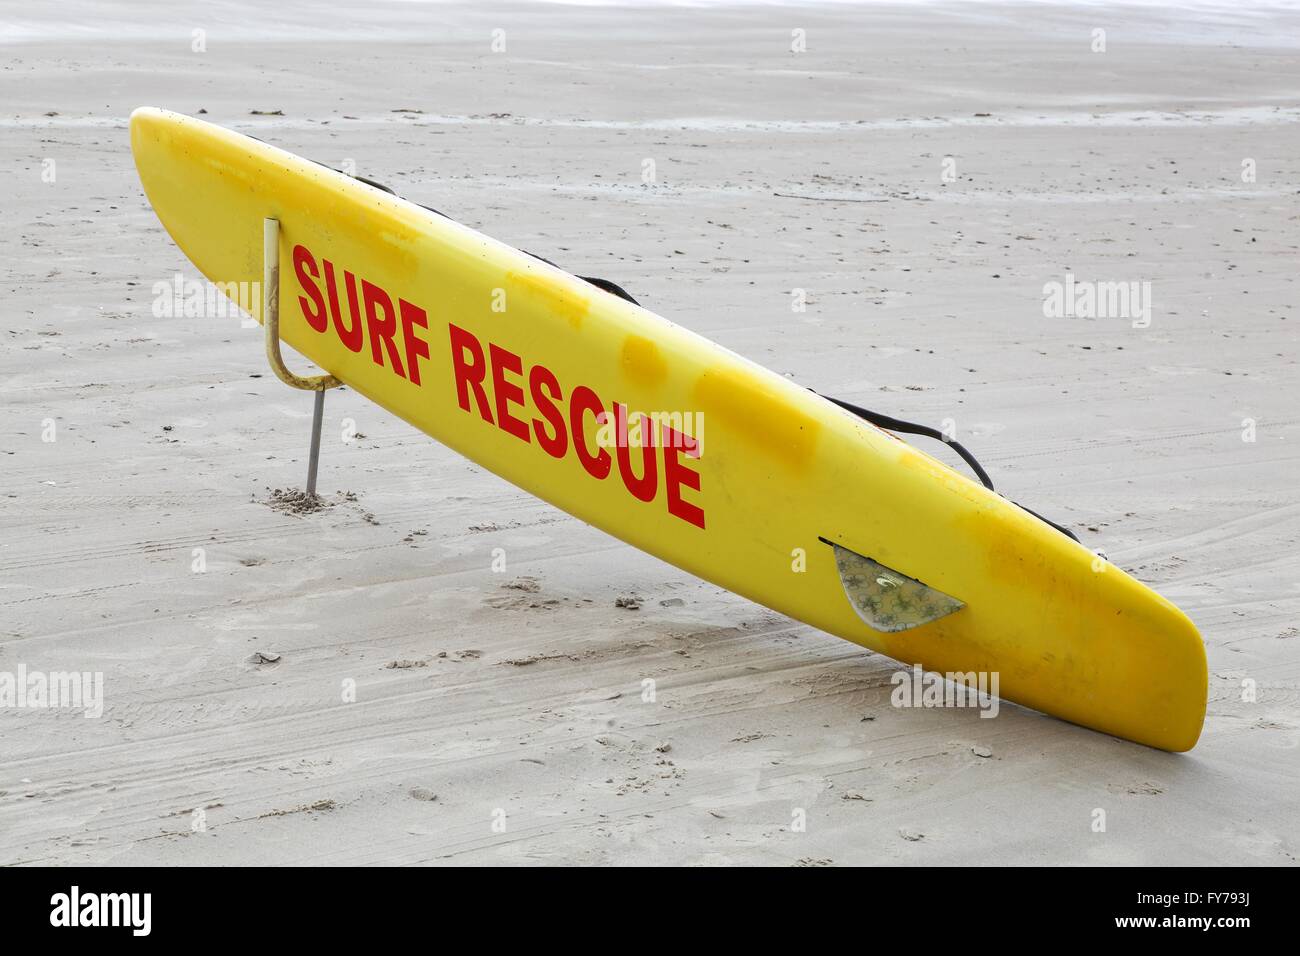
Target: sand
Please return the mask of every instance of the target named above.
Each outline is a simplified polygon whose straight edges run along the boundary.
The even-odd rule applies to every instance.
[[[102,672],[103,716],[46,708],[0,708],[0,864],[1291,864],[1300,850],[1300,531],[1296,268],[1300,229],[1300,15],[1284,11],[991,5],[634,8],[377,3],[351,16],[289,4],[266,20],[259,5],[7,4],[0,29],[0,293],[0,670]],[[319,511],[274,507],[273,490],[303,486],[311,401],[269,375],[257,331],[234,320],[153,315],[153,284],[196,275],[148,209],[132,167],[124,120],[140,104],[198,114],[336,166],[343,163],[508,242],[625,285],[647,306],[815,389],[937,426],[948,418],[1009,495],[1061,521],[1185,609],[1204,633],[1210,664],[1209,712],[1201,744],[1186,756],[1156,752],[1006,704],[992,721],[970,710],[893,708],[890,680],[899,665],[702,583],[517,491],[348,391],[328,395]],[[1044,283],[1078,278],[1151,283],[1151,321],[1044,317]],[[791,289],[807,289],[807,311],[791,311]]]

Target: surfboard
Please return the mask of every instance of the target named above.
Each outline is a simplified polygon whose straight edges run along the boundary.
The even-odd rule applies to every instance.
[[[1172,603],[1057,529],[908,443],[787,379],[623,298],[441,215],[340,172],[216,125],[162,110],[142,107],[130,117],[131,148],[146,195],[166,230],[203,275],[231,296],[262,281],[264,220],[279,220],[281,276],[278,300],[281,339],[324,370],[419,430],[560,509],[682,569],[813,627],[966,686],[974,676],[994,675],[1001,698],[1112,735],[1175,752],[1192,748],[1200,735],[1206,707],[1207,671],[1203,642],[1191,621]],[[262,303],[254,296],[242,304],[261,321]]]

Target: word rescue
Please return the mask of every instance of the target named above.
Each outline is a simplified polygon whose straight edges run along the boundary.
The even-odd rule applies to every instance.
[[[684,497],[683,488],[697,495],[701,490],[701,475],[688,461],[701,457],[699,440],[662,420],[641,415],[632,423],[626,405],[606,401],[588,386],[578,385],[566,391],[552,370],[540,364],[525,365],[523,357],[460,328],[447,323],[453,385],[459,408],[525,443],[535,444],[554,459],[571,459],[594,480],[609,480],[616,466],[621,484],[633,499],[653,503],[662,489],[667,513],[701,529],[706,526],[703,508]],[[395,300],[386,290],[344,269],[341,275],[333,262],[315,257],[305,246],[295,245],[292,255],[295,273],[304,294],[297,298],[305,320],[319,334],[332,329],[346,348],[360,354],[368,343],[372,363],[416,385],[421,385],[420,359],[430,360],[429,322],[426,310],[400,297]],[[606,448],[609,440],[590,436],[587,419],[606,434],[611,425],[617,435],[613,456]],[[632,447],[640,447],[640,462],[634,465]],[[637,442],[628,441],[629,430],[638,434]]]

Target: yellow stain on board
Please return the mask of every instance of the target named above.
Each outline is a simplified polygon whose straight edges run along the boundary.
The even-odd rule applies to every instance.
[[[507,271],[506,276],[507,282],[518,287],[523,297],[534,296],[552,313],[568,322],[575,329],[580,328],[590,309],[590,300],[563,286],[547,275],[513,271]]]
[[[821,429],[819,422],[802,411],[784,395],[779,394],[756,376],[739,367],[714,366],[703,373],[693,389],[693,396],[698,408],[729,435],[745,441],[754,453],[778,460],[793,472],[806,472],[810,467]]]
[[[650,388],[660,385],[666,380],[668,373],[668,365],[658,346],[650,338],[630,333],[625,339],[621,352],[621,366],[628,380],[637,385]]]

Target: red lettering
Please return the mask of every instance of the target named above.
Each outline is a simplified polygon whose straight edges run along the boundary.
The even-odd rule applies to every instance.
[[[396,333],[397,320],[391,299],[383,289],[362,278],[362,293],[366,311],[367,327],[371,342],[372,358],[376,365],[383,367],[384,363],[380,345],[382,343],[394,370],[399,376],[406,377],[393,338]],[[384,317],[378,317],[381,310]]]
[[[345,272],[346,289],[348,297],[352,322],[351,327],[345,327],[342,320],[333,262],[323,259],[323,265],[329,302],[330,312],[335,329],[340,339],[349,350],[356,353],[361,351],[363,339],[363,331],[361,314],[358,306],[355,276],[349,272]]]
[[[448,326],[452,353],[453,375],[456,386],[459,405],[464,411],[471,411],[469,393],[471,388],[480,413],[484,420],[494,425],[483,386],[487,371],[487,367],[480,343],[474,335],[449,322]],[[473,355],[473,361],[466,363],[465,356],[467,351]]]
[[[424,340],[417,337],[414,330],[416,326],[427,330],[427,312],[404,299],[399,299],[399,306],[410,382],[416,385],[421,385],[418,358],[430,358],[428,343]]]
[[[321,291],[314,280],[318,277],[317,266],[310,252],[303,245],[295,245],[292,255],[295,270],[300,285],[311,298],[311,304],[305,296],[298,297],[302,312],[309,325],[317,332],[325,332],[328,327],[328,321],[325,314],[325,305]],[[308,307],[314,304],[314,309]]]
[[[458,404],[463,411],[474,414],[524,442],[534,442],[553,459],[565,459],[571,446],[582,468],[598,481],[609,477],[616,459],[622,484],[634,499],[647,503],[656,500],[662,478],[668,514],[704,530],[704,508],[683,498],[683,489],[701,493],[702,474],[687,461],[701,458],[700,446],[694,438],[643,414],[638,417],[639,442],[631,442],[628,407],[615,401],[608,411],[594,389],[578,385],[569,396],[566,416],[563,390],[555,373],[541,364],[525,368],[524,357],[496,344],[483,342],[471,332],[448,322],[452,370]],[[350,323],[345,324],[335,264],[327,259],[317,260],[307,248],[297,244],[293,250],[294,269],[302,292],[298,299],[305,321],[317,332],[326,332],[332,322],[342,344],[353,353],[360,353],[368,335],[372,361],[419,386],[421,382],[420,360],[430,361],[429,313],[401,296],[395,299],[384,288],[342,269]],[[586,426],[589,414],[603,433],[612,413],[617,437],[613,454],[593,439]],[[634,447],[641,447],[640,476],[634,468]],[[527,418],[522,413],[530,400],[537,417]],[[663,447],[662,467],[657,448]]]
[[[586,471],[597,479],[603,479],[608,476],[612,463],[611,456],[603,449],[593,456],[586,444],[586,435],[583,423],[583,413],[590,411],[599,424],[604,422],[606,413],[599,397],[587,386],[578,386],[571,394],[569,411],[570,425],[575,453]]]
[[[530,441],[529,429],[523,421],[514,417],[510,412],[508,407],[511,403],[523,406],[524,390],[514,383],[506,381],[505,376],[506,371],[522,375],[522,362],[519,356],[494,344],[489,344],[489,352],[492,370],[493,388],[498,425],[505,431],[526,442]]]
[[[698,459],[700,455],[698,444],[694,439],[661,423],[664,452],[664,473],[668,512],[700,528],[705,528],[704,511],[700,508],[681,499],[681,485],[699,492],[701,486],[700,474],[680,460],[680,454],[684,449],[687,456]]]
[[[532,425],[539,445],[552,457],[559,459],[565,456],[568,444],[563,415],[555,403],[562,399],[562,392],[556,376],[544,366],[535,365],[529,371],[529,388],[533,403],[544,418],[552,427],[554,435],[548,434],[541,419],[533,418]]]
[[[639,431],[642,446],[643,474],[641,478],[636,478],[632,471],[627,417],[628,411],[624,405],[615,402],[615,420],[617,436],[617,457],[620,474],[627,489],[636,498],[644,502],[653,501],[657,493],[658,481],[653,423],[644,416],[640,416],[641,424]]]

